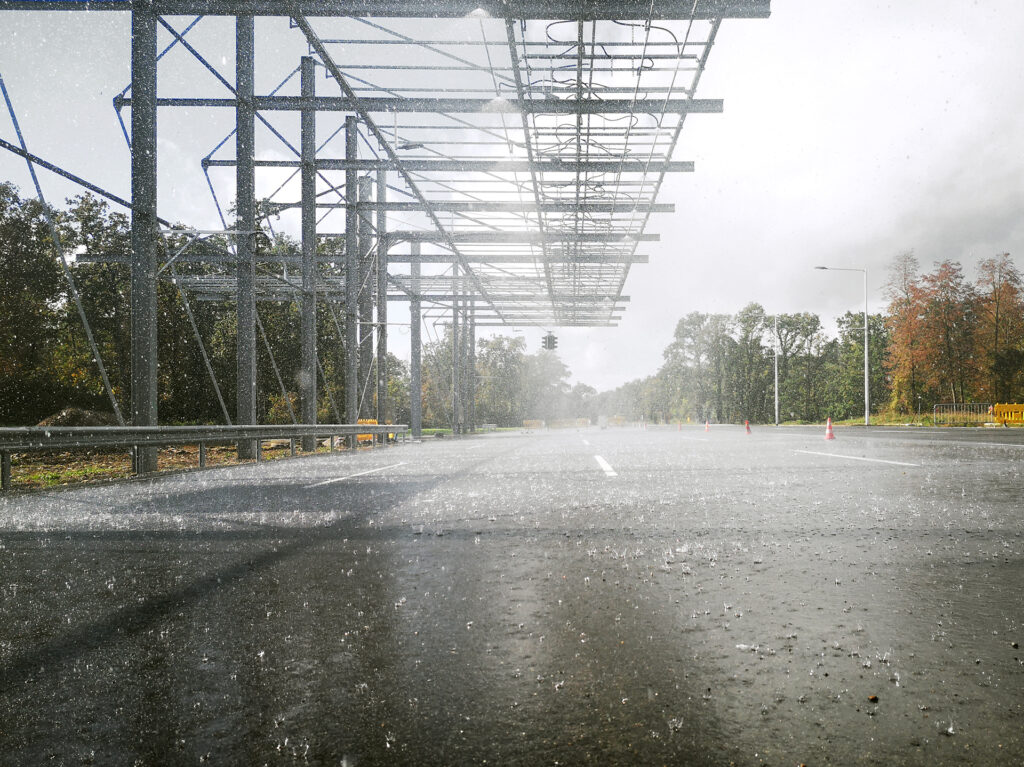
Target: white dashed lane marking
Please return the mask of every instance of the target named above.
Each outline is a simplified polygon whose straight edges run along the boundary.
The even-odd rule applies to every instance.
[[[323,486],[340,482],[353,478],[383,471],[403,465],[407,462],[399,463],[360,472],[354,474],[322,481],[305,486],[311,488]]]
[[[824,456],[859,461],[883,463],[893,465],[913,467],[919,467],[920,464],[887,460],[845,455],[830,453],[813,451],[799,450],[793,452],[804,454]]]
[[[613,477],[617,476],[617,473],[603,457],[599,455],[595,455],[594,457],[600,467],[608,477]]]

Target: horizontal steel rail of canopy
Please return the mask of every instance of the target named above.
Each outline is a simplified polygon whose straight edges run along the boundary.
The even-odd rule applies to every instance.
[[[637,110],[637,105],[630,99],[596,100],[583,100],[543,98],[526,100],[447,98],[397,98],[363,97],[354,101],[341,97],[320,97],[258,96],[252,101],[258,111],[298,111],[304,108],[311,108],[325,112],[352,112],[357,103],[370,113],[435,113],[530,114],[571,115],[581,112],[588,114],[628,114]],[[717,99],[667,99],[651,101],[645,106],[653,111],[676,114],[699,113],[722,113],[724,101]],[[237,108],[238,100],[231,98],[181,98],[161,97],[156,100],[157,107]],[[131,106],[131,98],[121,97],[115,100],[115,107]]]
[[[62,451],[117,447],[134,448],[145,446],[155,447],[188,444],[199,444],[201,448],[201,456],[205,456],[205,446],[210,443],[257,442],[275,439],[290,439],[294,453],[294,440],[309,436],[319,439],[329,438],[333,450],[335,437],[363,434],[384,435],[392,434],[406,436],[408,425],[340,424],[318,424],[314,425],[202,426],[159,426],[151,427],[115,426],[93,427],[0,427],[0,488],[5,492],[11,488],[11,455],[19,453],[46,451]]]
[[[433,0],[52,0],[0,0],[0,10],[62,10],[123,11],[132,10],[136,5],[163,15],[230,15],[286,16],[296,13],[311,17],[326,16],[441,18],[487,17],[502,18],[507,12],[519,19],[556,19],[611,20],[651,18],[657,20],[688,18],[692,12],[696,19],[731,18],[767,18],[770,13],[770,0],[702,0],[698,4],[688,0],[669,0],[651,4],[620,0],[449,0],[440,3]]]

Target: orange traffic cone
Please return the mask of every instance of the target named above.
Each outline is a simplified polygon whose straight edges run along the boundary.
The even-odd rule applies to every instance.
[[[826,431],[825,436],[825,440],[835,440],[830,416],[827,421]]]
[[[749,424],[749,420],[745,420],[745,428],[746,434],[750,435],[751,433],[750,425]]]
[[[710,427],[709,422],[710,421],[706,420],[705,427],[705,431],[708,432],[710,431]]]

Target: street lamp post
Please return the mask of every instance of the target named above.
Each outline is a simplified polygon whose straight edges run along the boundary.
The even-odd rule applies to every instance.
[[[778,324],[778,315],[774,316],[774,337],[773,341],[774,353],[774,405],[775,425],[779,426],[780,421],[779,414],[779,376],[778,365],[779,347]]]
[[[870,424],[869,366],[869,345],[868,312],[867,273],[866,268],[844,268],[838,267],[816,266],[815,269],[820,270],[843,271],[854,271],[863,273],[864,305],[864,420],[866,426]]]

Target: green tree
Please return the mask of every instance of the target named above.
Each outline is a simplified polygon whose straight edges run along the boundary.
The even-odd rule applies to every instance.
[[[65,299],[64,283],[42,207],[37,201],[21,199],[15,186],[0,182],[0,329],[0,424],[13,425],[33,424],[53,412],[54,403],[62,397],[62,388],[52,375],[52,367],[59,356],[59,308]]]
[[[862,313],[847,312],[837,320],[839,333],[838,362],[839,366],[839,381],[836,417],[849,418],[863,413],[864,373],[864,318]],[[888,402],[891,395],[884,364],[886,351],[889,345],[887,324],[885,316],[868,314],[869,354],[869,392],[872,411],[877,412],[883,403]]]
[[[772,373],[767,349],[762,342],[769,328],[764,310],[759,304],[750,303],[735,316],[735,337],[729,347],[728,366],[734,399],[734,405],[731,415],[731,421],[762,421],[767,419],[768,411],[767,407],[769,384]]]
[[[571,373],[554,351],[542,351],[525,357],[522,380],[524,409],[528,418],[537,418],[547,420],[564,417],[566,410],[564,403],[570,388],[567,379]]]
[[[476,360],[478,379],[476,409],[478,420],[482,423],[493,423],[503,427],[520,426],[526,415],[523,394],[526,343],[522,337],[499,336],[478,339]]]
[[[1024,301],[1024,286],[1021,274],[1008,254],[1004,254],[981,261],[979,265],[977,314],[978,320],[976,339],[978,347],[976,359],[982,367],[979,383],[981,397],[992,402],[1014,402],[1024,386]]]

